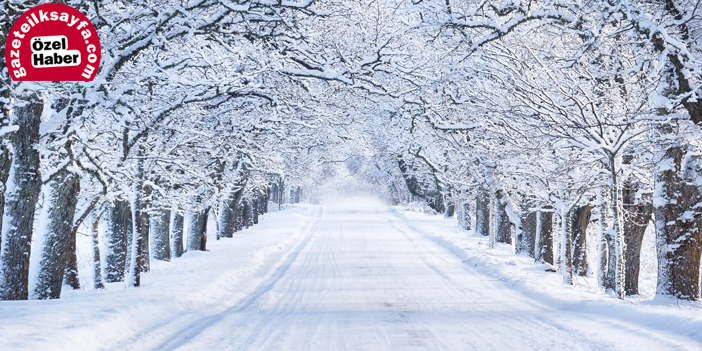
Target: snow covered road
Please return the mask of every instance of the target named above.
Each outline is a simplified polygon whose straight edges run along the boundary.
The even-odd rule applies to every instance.
[[[178,331],[158,346],[158,350],[523,350],[700,350],[700,345],[691,340],[647,329],[616,319],[549,308],[510,289],[501,281],[485,276],[470,268],[450,252],[407,226],[393,210],[381,207],[328,207],[297,247],[266,281],[239,304],[219,314],[206,317]]]
[[[152,273],[146,274],[143,288],[123,290],[121,286],[109,287],[106,293],[82,292],[61,300],[0,303],[0,349],[55,350],[83,349],[174,350],[600,350],[702,350],[699,338],[673,334],[669,328],[649,328],[639,320],[631,320],[599,309],[588,311],[590,301],[572,301],[578,308],[525,294],[507,282],[484,273],[435,240],[409,218],[394,208],[356,203],[348,206],[305,206],[271,214],[259,225],[241,233],[233,239],[214,242],[208,253],[190,253],[172,262],[156,262]],[[605,297],[605,303],[620,308],[640,308]]]

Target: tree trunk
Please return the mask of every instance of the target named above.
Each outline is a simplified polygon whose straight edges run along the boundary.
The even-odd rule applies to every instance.
[[[465,202],[460,205],[459,210],[459,214],[458,219],[460,227],[464,230],[469,230],[473,228],[471,228],[472,222],[471,224],[470,210],[469,203]]]
[[[63,168],[55,174],[45,186],[49,187],[46,192],[45,207],[42,211],[46,223],[43,250],[41,258],[38,278],[34,293],[35,297],[39,299],[56,299],[60,297],[71,239],[73,231],[74,216],[80,189],[80,180],[79,176]],[[70,251],[76,252],[73,247]]]
[[[490,205],[490,193],[481,187],[476,190],[476,219],[475,232],[481,235],[486,236],[490,236],[490,224],[491,220]]]
[[[571,209],[564,213],[563,212],[559,213],[560,235],[560,268],[563,279],[563,283],[567,285],[573,285],[573,247],[572,243],[573,239],[572,233],[571,220],[573,210]]]
[[[279,191],[277,182],[272,182],[271,185],[269,192],[270,194],[270,201],[272,201],[274,203],[278,203],[279,197]]]
[[[150,266],[150,212],[151,204],[150,199],[152,191],[151,186],[144,186],[144,180],[141,180],[142,192],[140,192],[136,201],[140,203],[138,207],[139,211],[138,216],[141,222],[139,226],[141,243],[140,257],[141,261],[141,272],[150,272]]]
[[[102,275],[101,262],[100,252],[99,245],[99,233],[98,231],[99,217],[97,217],[92,224],[93,264],[94,289],[103,289],[104,287]]]
[[[702,252],[702,209],[699,204],[702,203],[702,186],[696,178],[702,177],[702,161],[699,155],[685,155],[684,145],[679,144],[666,150],[657,150],[659,162],[654,174],[654,206],[658,263],[658,275],[657,294],[692,300],[700,299],[700,256]],[[667,71],[669,80],[674,82],[666,92],[672,100],[693,92],[682,100],[682,104],[688,112],[692,121],[702,128],[702,101],[695,96],[696,84],[680,55],[675,52],[668,52],[667,57],[673,69]],[[665,1],[665,10],[681,23],[676,27],[686,40],[696,35],[682,19],[686,16],[678,1]],[[675,133],[668,123],[658,129],[669,136]],[[687,46],[696,46],[696,39],[687,40]]]
[[[262,214],[268,213],[269,211],[269,207],[268,209],[270,199],[270,195],[271,193],[270,189],[267,189],[263,201],[263,207]]]
[[[220,236],[229,238],[233,237],[233,233],[238,230],[237,222],[239,214],[238,208],[243,192],[243,185],[238,190],[230,192],[228,196],[224,200],[220,208]]]
[[[5,197],[6,185],[10,173],[10,169],[12,164],[12,156],[10,142],[5,138],[0,139],[0,230],[2,229],[1,225],[3,222],[4,213],[5,209]],[[0,234],[0,246],[2,243],[2,237]]]
[[[573,239],[573,254],[572,258],[573,264],[573,269],[574,273],[580,276],[586,276],[588,271],[587,258],[587,228],[591,218],[592,206],[583,206],[573,209],[571,217],[571,227]]]
[[[455,214],[455,204],[453,203],[445,202],[446,206],[445,205],[444,218],[450,218],[454,216]]]
[[[210,209],[207,208],[203,210],[191,213],[190,222],[188,233],[188,244],[187,249],[190,251],[206,251],[206,244],[207,238],[206,234],[208,214]]]
[[[622,195],[624,214],[624,225],[623,232],[626,246],[625,251],[626,272],[625,289],[627,295],[635,295],[639,293],[638,285],[640,265],[640,257],[642,244],[644,235],[649,222],[652,216],[653,208],[651,201],[650,196],[644,199],[637,199],[637,194],[641,188],[640,184],[632,180],[628,180],[624,186]]]
[[[496,234],[497,236],[496,230],[495,219],[496,221],[495,215],[497,211],[496,209],[497,205],[497,200],[493,194],[490,197],[490,219],[489,243],[489,248],[494,249],[496,248]]]
[[[282,179],[281,179],[278,186],[278,210],[280,211],[282,208],[282,204],[284,200],[284,195],[283,197],[285,187],[283,182]]]
[[[106,256],[105,281],[109,283],[123,281],[126,267],[128,247],[128,237],[131,236],[132,218],[130,203],[125,200],[117,200],[108,208],[108,220],[106,221],[107,233],[105,237],[107,251]]]
[[[14,107],[13,116],[13,124],[19,126],[19,130],[11,136],[11,142],[14,153],[6,193],[6,198],[2,234],[4,239],[2,255],[0,260],[2,281],[0,281],[0,297],[4,300],[26,300],[28,296],[28,285],[29,263],[31,248],[32,230],[36,205],[41,188],[40,157],[38,148],[39,138],[39,130],[43,108],[43,99],[37,94],[31,94],[23,104],[18,104]]]
[[[503,191],[498,191],[495,195],[496,199],[495,206],[495,219],[496,241],[503,243],[511,244],[511,230],[512,224],[509,220],[506,210],[506,205],[503,200]]]
[[[598,286],[606,289],[613,288],[613,279],[611,283],[608,274],[609,261],[610,237],[607,229],[609,220],[608,210],[609,206],[607,204],[608,191],[605,186],[601,186],[598,195],[598,206],[599,218],[598,222],[599,226],[598,251],[598,270],[597,272]]]
[[[153,252],[153,258],[159,260],[170,261],[171,257],[170,242],[169,238],[170,234],[170,229],[171,211],[166,209],[155,209],[151,218],[150,226],[152,238]]]
[[[172,224],[170,225],[172,244],[171,250],[174,257],[181,257],[183,253],[183,226],[184,218],[182,214],[176,209],[172,209],[171,214]]]
[[[611,155],[609,161],[610,165],[609,169],[610,173],[610,212],[612,216],[612,235],[614,252],[615,286],[615,293],[622,300],[625,296],[625,271],[624,242],[622,214],[621,203],[621,191],[617,173],[616,165],[620,163],[616,158],[616,155]],[[609,259],[612,260],[612,255]]]
[[[291,204],[295,204],[300,203],[301,197],[301,191],[302,191],[300,187],[296,187],[296,188],[291,189],[290,202]]]
[[[243,208],[242,219],[243,225],[246,229],[253,225],[253,209],[250,203],[250,199],[244,199],[243,202]]]
[[[258,224],[259,220],[259,203],[260,203],[259,199],[260,195],[252,199],[252,225]]]
[[[64,273],[64,284],[69,286],[75,290],[80,289],[80,282],[78,273],[77,260],[77,256],[76,239],[77,231],[74,230],[71,234],[69,238],[69,242],[66,263]]]
[[[535,247],[536,249],[537,227],[537,212],[531,211],[527,210],[523,211],[522,226],[522,237],[518,243],[519,251],[525,251],[530,257],[535,258],[536,256]]]
[[[220,237],[231,238],[236,229],[236,205],[234,202],[233,195],[229,195],[229,196],[225,198],[220,207],[220,219],[219,227],[220,231],[219,233]]]
[[[243,200],[242,201],[237,207],[236,227],[236,231],[240,231],[243,230],[245,221],[244,215],[245,217],[245,212]]]
[[[657,294],[672,296],[682,299],[693,300],[699,299],[700,295],[699,277],[700,271],[700,259],[702,236],[702,209],[697,207],[702,201],[702,194],[695,178],[702,175],[702,168],[698,157],[686,157],[685,152],[681,146],[676,146],[668,149],[659,164],[655,176],[655,213],[656,235],[658,262],[658,275]]]
[[[144,254],[143,247],[143,236],[144,230],[142,226],[144,223],[142,216],[145,213],[142,207],[143,184],[144,180],[143,158],[144,152],[140,146],[137,153],[137,162],[136,181],[134,184],[134,200],[132,206],[132,221],[133,225],[130,246],[130,256],[129,258],[130,266],[129,284],[134,287],[139,287],[141,274],[143,266],[143,258]]]
[[[539,238],[536,245],[537,249],[538,247],[536,260],[554,265],[553,235],[553,212],[549,212],[539,211],[538,216],[538,223],[537,221],[538,229],[537,231]]]
[[[19,126],[17,123],[13,123],[13,119],[17,119],[12,116],[14,95],[14,91],[9,69],[5,71],[7,64],[5,60],[5,55],[0,58],[0,127],[8,127],[12,125]],[[0,137],[0,225],[2,224],[5,211],[6,187],[12,165],[13,154],[12,149],[13,137],[11,133]],[[38,4],[32,1],[16,2],[3,1],[2,5],[0,5],[2,21],[0,21],[0,34],[0,47],[6,47],[6,41],[9,37],[10,30],[13,25],[25,11]],[[0,280],[0,291],[2,288],[3,284]],[[2,244],[2,235],[0,235],[0,244]],[[25,111],[28,109],[19,107]],[[2,295],[0,292],[0,299]]]
[[[608,227],[605,233],[605,241],[607,249],[607,267],[605,275],[605,284],[604,286],[605,290],[610,290],[614,291],[616,288],[616,253],[614,240],[614,236],[612,235],[611,228]],[[609,221],[613,220],[610,216]],[[607,213],[609,214],[610,210],[608,209]]]
[[[264,215],[266,212],[265,206],[266,200],[266,192],[262,192],[261,194],[260,192],[257,198],[258,206],[257,204],[258,214],[260,215]]]

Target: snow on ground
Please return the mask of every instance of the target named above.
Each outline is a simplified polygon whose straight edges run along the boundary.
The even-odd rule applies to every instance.
[[[561,273],[547,272],[551,266],[547,264],[542,265],[534,263],[533,259],[524,254],[515,255],[513,247],[499,242],[494,250],[488,248],[488,238],[461,229],[456,226],[454,219],[445,219],[439,215],[429,215],[411,207],[402,206],[395,209],[411,228],[437,244],[447,249],[479,272],[505,282],[510,288],[518,291],[532,299],[564,310],[597,316],[604,315],[630,322],[638,326],[678,334],[699,342],[699,350],[702,350],[702,304],[698,302],[681,301],[673,298],[654,298],[655,290],[655,277],[645,276],[640,279],[640,285],[644,281],[649,290],[640,296],[627,297],[624,301],[619,300],[612,294],[608,294],[597,287],[596,277],[584,277],[574,276],[574,286],[563,285]]]
[[[154,262],[152,272],[143,276],[143,288],[125,290],[122,284],[113,284],[104,291],[85,290],[64,294],[63,300],[45,301],[0,302],[0,350],[122,349],[127,350],[567,350],[702,350],[702,312],[700,306],[664,299],[651,301],[644,298],[621,301],[596,289],[592,278],[580,279],[575,287],[563,286],[559,274],[546,272],[526,256],[514,255],[506,244],[490,251],[486,239],[457,229],[455,220],[385,205],[372,199],[356,198],[351,201],[326,201],[324,206],[292,206],[284,211],[269,214],[259,225],[237,234],[234,239],[210,240],[208,252],[193,252],[171,262]]]
[[[208,241],[208,252],[187,252],[181,257],[168,262],[152,261],[152,271],[142,276],[142,288],[126,289],[123,283],[109,283],[104,291],[93,290],[91,274],[88,238],[80,238],[83,243],[79,248],[82,289],[75,292],[64,286],[61,300],[31,301],[0,301],[0,350],[71,350],[124,349],[139,341],[134,338],[149,338],[140,334],[157,327],[166,329],[176,316],[186,322],[190,316],[216,312],[225,309],[245,297],[302,237],[319,211],[318,207],[292,206],[287,210],[267,214],[258,225],[235,234],[235,238]]]

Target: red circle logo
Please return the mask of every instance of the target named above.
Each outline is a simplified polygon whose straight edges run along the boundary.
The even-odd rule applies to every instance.
[[[96,76],[100,61],[100,43],[96,30],[88,18],[77,10],[70,6],[56,3],[50,3],[37,6],[24,13],[14,24],[8,34],[5,51],[5,58],[11,78],[15,81],[92,81]]]

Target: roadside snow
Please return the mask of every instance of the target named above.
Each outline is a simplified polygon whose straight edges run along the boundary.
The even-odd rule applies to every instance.
[[[493,277],[506,283],[512,288],[533,299],[561,310],[587,314],[592,314],[593,318],[604,316],[615,318],[644,327],[681,335],[697,341],[702,345],[702,305],[698,302],[680,301],[673,298],[656,298],[651,294],[629,297],[624,300],[620,300],[598,288],[595,277],[574,277],[574,286],[563,285],[561,274],[545,271],[552,267],[547,264],[537,264],[525,254],[515,255],[513,249],[510,245],[498,243],[494,251],[488,248],[488,238],[476,234],[472,231],[464,231],[457,227],[455,219],[446,219],[441,215],[429,215],[411,207],[395,207],[395,211],[404,219],[407,226],[449,250],[467,265],[482,273]]]
[[[0,301],[0,350],[70,350],[123,349],[142,335],[143,331],[153,329],[168,330],[164,324],[186,322],[189,314],[201,314],[224,309],[242,299],[264,279],[270,270],[298,242],[315,218],[320,208],[297,205],[282,211],[268,214],[255,226],[236,233],[233,239],[208,240],[208,252],[187,252],[181,257],[168,262],[152,260],[151,272],[142,275],[142,287],[126,289],[124,283],[108,283],[105,290],[92,289],[91,250],[90,237],[80,235],[78,241],[79,266],[82,290],[73,291],[64,286],[61,300]]]

